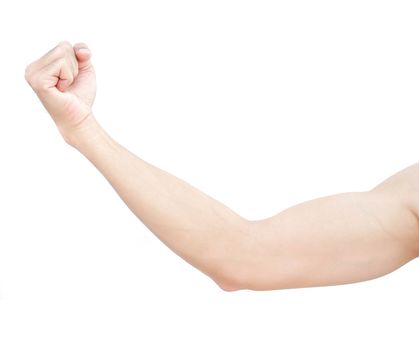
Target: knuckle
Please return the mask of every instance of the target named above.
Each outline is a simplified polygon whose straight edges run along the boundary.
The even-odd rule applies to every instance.
[[[60,57],[66,56],[72,48],[71,44],[67,41],[62,41],[56,46],[55,51],[54,49],[56,55]]]
[[[53,63],[57,68],[57,70],[61,70],[60,71],[64,69],[68,66],[68,58],[67,60],[66,56],[61,56]]]
[[[31,86],[35,91],[39,91],[42,90],[42,86],[40,80],[39,74],[32,74],[30,78],[29,83]]]
[[[67,57],[63,56],[64,57],[60,57],[57,61],[58,65],[61,67],[67,64],[68,62],[68,61]]]
[[[37,94],[41,93],[46,93],[49,89],[49,81],[45,75],[41,71],[37,71],[33,73],[32,74],[29,83],[32,88]]]
[[[67,80],[69,85],[71,85],[74,81],[74,76],[72,75],[70,76],[65,80]]]
[[[65,78],[69,78],[73,76],[74,76],[74,71],[73,66],[71,60],[67,59],[65,59],[61,66],[63,68],[62,71],[63,75],[64,73]]]
[[[64,47],[62,45],[58,45],[54,50],[54,54],[58,57],[62,57],[64,56],[66,52]]]
[[[32,65],[28,65],[25,69],[25,71],[24,75],[27,82],[30,83],[31,78],[32,74]]]
[[[66,48],[64,49],[72,48],[72,46],[70,42],[68,41],[62,41],[57,45],[60,47]]]

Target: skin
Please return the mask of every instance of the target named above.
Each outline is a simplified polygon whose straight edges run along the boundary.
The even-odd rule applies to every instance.
[[[419,163],[404,169],[368,191],[343,193],[311,200],[289,208],[272,217],[260,220],[247,220],[216,200],[180,179],[139,158],[114,140],[99,124],[92,111],[96,90],[95,72],[90,59],[91,53],[86,43],[73,44],[62,42],[26,68],[25,77],[53,119],[65,142],[79,151],[99,170],[134,214],[166,245],[185,260],[210,277],[225,291],[234,291],[243,289],[262,290],[309,287],[353,283],[375,278],[393,271],[419,255]]]

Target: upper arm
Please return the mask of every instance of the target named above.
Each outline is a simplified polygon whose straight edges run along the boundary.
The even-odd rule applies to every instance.
[[[344,193],[308,201],[289,208],[270,218],[251,222],[251,244],[247,253],[246,266],[243,272],[244,285],[251,289],[259,290],[304,287],[350,283],[374,278],[385,274],[394,270],[418,255],[418,223],[416,217],[407,203],[403,194],[397,186],[383,186],[366,192],[356,192]]]

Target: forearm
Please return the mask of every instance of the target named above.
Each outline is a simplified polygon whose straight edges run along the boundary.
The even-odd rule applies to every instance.
[[[227,288],[227,275],[229,267],[234,268],[234,264],[242,259],[238,256],[245,249],[241,249],[247,242],[246,236],[249,222],[219,202],[176,177],[146,162],[130,152],[110,137],[93,118],[91,123],[67,138],[67,142],[78,150],[103,174],[122,199],[131,210],[157,237],[177,254]]]

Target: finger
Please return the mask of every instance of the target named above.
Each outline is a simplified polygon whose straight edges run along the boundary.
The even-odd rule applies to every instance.
[[[83,43],[78,43],[74,45],[74,50],[77,60],[79,69],[85,69],[91,66],[90,57],[91,59],[91,52],[87,44]]]
[[[63,58],[59,58],[43,68],[34,73],[31,78],[28,82],[37,93],[40,94],[48,93],[57,89],[63,92],[69,86],[70,86],[74,79],[73,71],[70,63],[68,59]]]
[[[70,64],[72,71],[74,79],[76,78],[79,72],[79,68],[78,61],[77,59],[74,51],[72,47],[71,49],[71,52],[69,52],[67,58]]]
[[[60,58],[67,56],[73,52],[72,45],[67,41],[62,41],[56,46],[40,58],[32,63],[27,69],[33,72],[36,72],[43,69],[45,66],[49,65],[53,62]]]
[[[64,64],[61,68],[59,75],[59,78],[56,86],[59,91],[64,92],[68,89],[68,88],[73,82],[75,78],[74,70],[72,65],[70,64]]]

